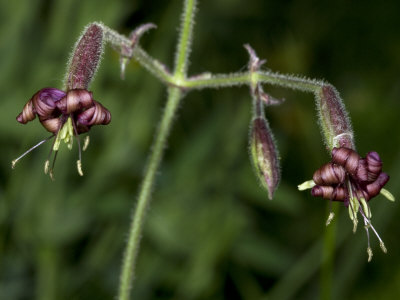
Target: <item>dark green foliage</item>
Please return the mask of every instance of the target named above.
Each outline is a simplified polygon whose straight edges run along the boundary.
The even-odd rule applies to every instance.
[[[398,231],[400,227],[398,203],[390,203],[381,196],[371,201],[374,225],[380,233],[388,249],[388,255],[382,254],[373,236],[371,241],[375,256],[367,265],[366,238],[362,228],[354,235],[346,209],[339,208],[339,216],[331,225],[336,231],[333,274],[322,260],[322,246],[325,233],[326,202],[297,191],[297,184],[309,179],[317,168],[329,159],[318,130],[313,95],[265,87],[265,91],[288,100],[280,106],[268,108],[266,113],[280,149],[282,169],[282,181],[271,202],[255,178],[248,157],[248,127],[251,117],[251,100],[247,88],[237,88],[191,92],[185,99],[170,137],[145,225],[132,299],[316,299],[327,296],[332,288],[333,299],[396,299],[400,294],[398,283],[400,257]],[[29,98],[39,89],[48,86],[61,88],[69,53],[84,26],[93,21],[101,21],[124,34],[143,22],[153,22],[159,26],[141,39],[142,44],[153,56],[171,66],[181,7],[181,0],[167,1],[90,0],[86,1],[2,0],[0,4],[0,138],[1,144],[0,179],[0,299],[112,299],[117,293],[121,259],[130,220],[146,159],[166,96],[164,86],[135,63],[128,64],[125,81],[119,80],[118,55],[108,47],[91,88],[93,95],[111,111],[113,118],[109,126],[92,128],[90,148],[83,154],[84,178],[76,173],[77,148],[61,148],[55,170],[55,183],[43,174],[43,165],[51,145],[47,144],[26,157],[11,171],[11,160],[47,135],[37,120],[25,126],[16,122],[15,118]],[[372,149],[380,153],[385,170],[392,177],[387,187],[399,198],[400,159],[399,110],[400,102],[399,75],[400,65],[399,4],[395,1],[381,3],[377,1],[347,2],[236,0],[215,1],[205,0],[199,3],[189,75],[204,72],[231,72],[246,67],[248,56],[242,45],[249,42],[261,58],[268,58],[267,67],[275,71],[303,74],[309,77],[324,78],[339,90],[352,119],[358,150],[361,156]]]

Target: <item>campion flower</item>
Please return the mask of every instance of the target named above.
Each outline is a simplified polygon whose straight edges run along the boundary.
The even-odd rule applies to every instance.
[[[306,182],[299,186],[300,190],[312,188],[311,193],[313,197],[321,197],[333,201],[343,202],[348,209],[349,215],[353,223],[353,232],[356,232],[358,221],[357,215],[359,212],[362,217],[367,234],[368,242],[368,246],[367,250],[369,262],[372,258],[372,252],[369,239],[369,227],[374,232],[380,242],[381,249],[386,253],[386,248],[381,238],[371,223],[372,214],[371,209],[368,203],[374,197],[381,193],[390,200],[394,202],[394,198],[391,193],[383,188],[389,180],[389,176],[382,171],[382,162],[377,152],[372,151],[367,154],[365,158],[361,158],[357,152],[351,149],[344,147],[332,149],[332,160],[317,170],[313,176],[313,180]],[[333,212],[330,212],[327,222],[328,226],[333,217]]]
[[[381,238],[373,226],[371,221],[372,215],[370,207],[368,203],[373,198],[379,194],[383,194],[389,200],[394,201],[394,197],[390,192],[383,188],[390,178],[386,173],[382,172],[382,162],[377,152],[373,151],[368,153],[365,158],[361,158],[355,150],[354,136],[350,120],[337,90],[331,85],[327,84],[323,84],[315,93],[320,125],[327,148],[331,150],[332,160],[316,171],[313,176],[313,180],[306,181],[298,186],[299,190],[312,189],[311,194],[315,197],[321,197],[333,201],[338,201],[343,202],[348,209],[350,218],[353,223],[353,232],[356,232],[358,221],[358,213],[361,215],[366,231],[368,242],[367,252],[368,256],[368,261],[371,261],[373,253],[370,246],[369,231],[370,227],[378,239],[382,250],[386,254],[387,250]],[[331,210],[325,225],[329,225],[335,214]]]
[[[119,52],[121,56],[120,64],[121,68],[121,76],[123,78],[126,64],[133,56],[133,52],[141,36],[150,29],[155,28],[154,24],[150,23],[144,24],[133,30],[128,39],[100,23],[95,22],[88,25],[75,45],[74,50],[69,61],[65,81],[65,88],[62,90],[54,88],[44,88],[40,90],[31,98],[17,117],[18,122],[25,124],[38,116],[39,120],[46,130],[52,133],[51,136],[41,141],[12,162],[12,168],[24,156],[51,138],[55,137],[50,155],[54,152],[52,167],[48,158],[45,163],[45,173],[49,173],[50,177],[53,178],[53,170],[55,161],[61,141],[65,142],[71,150],[74,136],[77,140],[79,151],[79,158],[77,162],[78,174],[83,175],[81,163],[81,149],[79,135],[88,132],[93,125],[107,125],[111,120],[111,113],[98,102],[93,99],[92,92],[87,90],[99,66],[105,42],[109,42],[115,50]],[[89,142],[88,136],[86,136],[83,150],[85,150]]]
[[[111,120],[111,115],[109,111],[98,102],[93,99],[92,92],[88,92],[88,87],[96,72],[103,50],[104,36],[104,32],[102,24],[93,23],[87,27],[75,46],[75,49],[71,57],[65,81],[65,91],[54,88],[43,88],[33,95],[24,107],[22,111],[17,117],[18,122],[24,124],[35,119],[37,117],[45,129],[53,134],[52,135],[38,143],[12,162],[12,168],[25,155],[54,136],[53,146],[48,158],[45,163],[45,173],[48,173],[53,180],[53,169],[61,141],[63,141],[67,144],[69,149],[72,149],[73,140],[75,136],[77,141],[79,150],[79,157],[77,161],[77,167],[79,175],[83,175],[81,163],[81,149],[79,135],[88,132],[93,125],[107,125]],[[53,151],[55,153],[51,167],[49,158]],[[87,135],[83,148],[84,151],[88,144],[89,140]]]
[[[77,162],[77,168],[80,175],[83,175],[81,164],[81,148],[79,138],[80,134],[88,132],[93,125],[107,125],[111,120],[111,113],[98,102],[94,100],[91,92],[83,89],[73,89],[66,92],[53,88],[43,88],[36,93],[28,102],[24,107],[22,112],[17,117],[17,122],[24,124],[33,120],[38,116],[39,120],[45,129],[53,134],[50,137],[40,142],[12,162],[13,168],[18,160],[50,138],[55,137],[52,149],[54,152],[54,158],[51,168],[49,168],[50,162],[48,158],[45,163],[45,174],[49,173],[50,177],[53,178],[53,171],[55,160],[60,146],[61,140],[65,142],[70,150],[72,149],[73,139],[76,138],[79,150],[79,158]],[[89,140],[87,135],[84,145],[83,150],[87,147]]]

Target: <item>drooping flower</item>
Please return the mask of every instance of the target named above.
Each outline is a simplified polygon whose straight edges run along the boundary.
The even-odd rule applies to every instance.
[[[144,24],[133,30],[128,39],[100,23],[94,22],[86,26],[76,43],[69,60],[66,74],[64,80],[64,86],[62,90],[54,88],[44,88],[40,90],[31,98],[17,117],[18,122],[25,124],[38,116],[39,120],[46,130],[52,133],[51,136],[41,141],[12,162],[12,168],[24,156],[51,138],[55,137],[51,153],[54,152],[54,158],[51,168],[48,158],[45,164],[45,173],[49,173],[52,178],[54,164],[61,141],[65,142],[71,150],[74,137],[76,138],[79,148],[79,157],[77,164],[79,175],[83,174],[81,166],[81,151],[79,135],[89,131],[93,125],[107,125],[111,120],[111,115],[109,111],[93,98],[92,92],[89,91],[89,86],[93,79],[99,66],[105,42],[109,42],[121,55],[121,77],[123,77],[126,63],[133,58],[135,47],[143,34],[156,26],[150,23]],[[86,135],[83,151],[87,147],[89,140]]]
[[[81,164],[81,148],[79,139],[79,135],[83,133],[88,132],[93,125],[107,125],[111,120],[111,115],[109,111],[98,102],[93,99],[92,93],[87,90],[96,72],[102,55],[104,40],[104,26],[99,23],[92,23],[86,27],[83,33],[76,43],[74,50],[69,62],[65,79],[65,91],[54,88],[43,88],[33,95],[24,107],[22,111],[17,117],[17,121],[23,124],[33,120],[38,116],[39,120],[45,129],[53,134],[39,143],[11,162],[13,168],[19,159],[51,138],[55,137],[50,155],[54,152],[53,162],[50,168],[50,159],[48,158],[45,163],[45,173],[49,173],[50,177],[53,178],[53,171],[55,160],[62,140],[68,145],[71,150],[74,137],[76,138],[79,150],[79,158],[77,161],[78,174],[83,175]],[[88,144],[89,140],[87,136],[83,147],[84,151]]]
[[[350,218],[354,224],[353,231],[356,232],[358,221],[357,216],[359,212],[362,217],[368,238],[368,246],[367,250],[369,262],[372,257],[372,252],[369,240],[369,229],[370,227],[379,240],[382,250],[386,253],[386,247],[371,222],[372,213],[368,202],[377,195],[381,193],[390,200],[394,202],[394,197],[388,191],[383,188],[389,180],[389,176],[382,171],[382,162],[377,152],[372,151],[367,154],[365,158],[361,158],[359,154],[354,150],[344,147],[332,149],[332,160],[320,168],[314,173],[312,181],[306,182],[299,186],[300,191],[312,187],[311,194],[315,197],[321,197],[333,201],[338,201],[343,202],[348,209]],[[327,219],[327,226],[333,218],[332,211]]]
[[[107,125],[111,120],[111,115],[109,111],[98,102],[93,99],[92,93],[84,89],[72,89],[65,92],[61,90],[53,88],[42,88],[27,102],[22,111],[17,117],[18,122],[24,124],[35,119],[37,115],[39,120],[45,129],[53,134],[30,149],[12,162],[13,168],[18,160],[44,142],[55,136],[55,139],[52,148],[54,152],[54,157],[51,169],[49,159],[46,160],[45,167],[45,173],[49,173],[53,179],[53,169],[56,156],[62,140],[67,144],[69,149],[72,149],[73,138],[76,137],[79,150],[79,158],[77,162],[78,174],[83,175],[81,164],[81,148],[79,138],[80,134],[88,132],[93,125]],[[84,149],[87,147],[88,139],[86,139]]]

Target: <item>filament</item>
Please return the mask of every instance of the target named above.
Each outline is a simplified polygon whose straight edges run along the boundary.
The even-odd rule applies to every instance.
[[[361,215],[364,217],[364,221],[367,223],[368,227],[370,227],[375,234],[378,239],[380,243],[380,246],[383,252],[386,253],[387,253],[387,250],[382,239],[381,239],[379,235],[373,226],[370,220],[365,215],[361,209],[360,211]]]
[[[12,168],[14,169],[17,162],[26,155],[41,145],[47,141],[51,138],[54,137],[54,134],[50,136],[41,141],[26,151],[21,155],[17,158],[12,161]]]

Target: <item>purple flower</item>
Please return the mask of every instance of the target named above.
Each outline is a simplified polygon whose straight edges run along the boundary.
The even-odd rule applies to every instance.
[[[24,124],[35,119],[37,115],[39,120],[45,129],[53,134],[49,137],[36,145],[12,162],[13,168],[18,160],[31,151],[52,137],[55,137],[52,150],[55,152],[52,166],[49,170],[49,158],[45,164],[45,173],[49,173],[53,179],[53,169],[56,156],[61,141],[64,141],[70,150],[72,147],[73,139],[75,136],[79,147],[79,159],[77,163],[79,175],[83,175],[81,164],[81,151],[80,142],[78,136],[83,133],[88,132],[93,125],[107,125],[111,120],[111,115],[109,111],[98,102],[93,99],[92,93],[84,89],[71,89],[66,92],[53,88],[43,88],[36,93],[27,103],[20,114],[16,118],[18,122]]]
[[[359,212],[362,217],[367,233],[368,241],[367,253],[369,262],[372,257],[372,252],[369,242],[369,229],[370,227],[379,240],[382,250],[386,253],[386,247],[371,222],[372,214],[368,202],[380,193],[393,202],[395,197],[388,191],[383,188],[389,180],[389,176],[382,171],[382,162],[377,152],[373,151],[368,153],[364,159],[354,150],[343,146],[339,148],[333,148],[331,161],[324,165],[316,171],[313,176],[313,180],[306,182],[299,186],[300,191],[312,187],[311,194],[315,197],[321,197],[333,201],[338,201],[343,202],[348,209],[350,218],[354,224],[353,231],[356,232],[358,221],[357,216]],[[333,218],[332,211],[328,217],[327,226]]]
[[[88,132],[93,125],[107,125],[111,120],[111,115],[109,111],[98,102],[93,99],[92,92],[88,92],[88,87],[95,74],[98,67],[103,49],[104,39],[104,30],[102,25],[98,23],[93,23],[86,27],[82,35],[78,40],[70,60],[65,79],[65,91],[54,88],[44,88],[35,93],[17,117],[17,121],[23,124],[33,120],[38,116],[39,120],[45,129],[53,134],[52,135],[38,143],[12,162],[12,168],[25,155],[51,138],[55,137],[51,153],[54,152],[54,156],[52,165],[49,169],[49,158],[45,163],[45,174],[49,173],[50,177],[53,178],[53,170],[56,157],[61,141],[63,141],[67,144],[69,149],[72,149],[72,144],[75,136],[77,141],[79,150],[79,158],[77,162],[77,168],[80,175],[83,175],[81,164],[81,151],[79,135],[83,133]],[[89,140],[87,135],[83,148],[84,151],[88,144]]]

